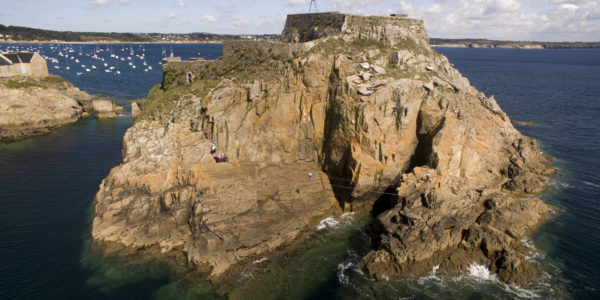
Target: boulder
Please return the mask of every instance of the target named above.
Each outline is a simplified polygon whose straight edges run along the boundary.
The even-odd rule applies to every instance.
[[[115,106],[112,101],[108,100],[93,100],[92,105],[92,109],[93,107],[95,117],[100,118],[113,118],[117,116],[117,113],[115,109]]]
[[[373,65],[372,64],[371,69],[374,71],[378,74],[386,74],[386,72],[385,68],[382,67],[377,65]]]
[[[141,109],[137,102],[132,102],[131,105],[131,114],[132,118],[137,118],[140,114],[141,116]]]

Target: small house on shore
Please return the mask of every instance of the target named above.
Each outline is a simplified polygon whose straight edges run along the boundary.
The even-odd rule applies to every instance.
[[[37,77],[43,77],[48,75],[48,71],[46,61],[38,52],[5,52],[0,54],[0,77],[7,77],[19,75]]]

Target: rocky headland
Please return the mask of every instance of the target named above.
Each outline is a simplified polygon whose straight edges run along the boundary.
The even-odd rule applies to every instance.
[[[84,108],[81,103],[90,99],[91,96],[75,87],[71,84],[58,76],[51,75],[41,78],[21,77],[23,76],[0,78],[0,141],[13,140],[33,135],[44,134],[55,128],[77,121],[84,114]]]
[[[96,196],[92,235],[97,244],[107,246],[107,250],[125,247],[134,251],[158,250],[167,255],[175,255],[192,267],[208,271],[212,279],[222,278],[241,264],[285,248],[312,230],[322,218],[345,211],[371,212],[375,218],[366,230],[372,238],[372,251],[362,259],[364,268],[377,279],[426,274],[439,265],[439,273],[450,274],[464,271],[473,263],[483,264],[505,282],[523,284],[535,280],[537,267],[525,258],[528,250],[521,241],[547,217],[549,207],[531,194],[542,192],[553,170],[533,139],[519,134],[494,99],[478,91],[446,59],[431,48],[422,21],[397,16],[375,17],[325,13],[289,16],[280,42],[224,42],[224,56],[214,61],[176,61],[163,64],[163,82],[152,89],[134,125],[124,135],[123,163],[111,170]],[[229,157],[227,162],[219,162],[211,152]],[[218,149],[210,151],[213,141]]]

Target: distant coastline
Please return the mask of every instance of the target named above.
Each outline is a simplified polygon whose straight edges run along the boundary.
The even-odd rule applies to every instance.
[[[55,31],[16,26],[7,26],[0,24],[0,42],[7,43],[37,43],[56,44],[60,43],[71,44],[139,44],[162,43],[203,44],[222,43],[227,40],[261,40],[280,41],[281,34],[237,34],[191,33],[126,33],[104,32],[85,32]],[[534,49],[573,49],[600,48],[600,42],[550,42],[528,41],[510,41],[479,39],[459,39],[429,38],[430,45],[434,47],[486,48]]]
[[[471,48],[494,48],[517,49],[579,49],[600,48],[600,42],[549,42],[527,41],[505,41],[481,39],[454,39],[430,38],[430,45],[433,47],[448,47]]]
[[[200,32],[180,34],[181,33],[127,33],[105,32],[82,32],[60,31],[47,30],[16,26],[7,26],[0,24],[0,42],[19,43],[94,43],[111,44],[134,43],[221,43],[225,40],[279,40],[280,34],[242,34],[238,35],[230,34],[217,34]]]
[[[212,40],[208,41],[194,40],[188,41],[172,40],[150,41],[117,41],[113,40],[107,41],[108,40],[86,41],[73,41],[51,40],[4,40],[0,39],[0,43],[9,43],[20,44],[24,43],[45,44],[222,44],[224,40]]]

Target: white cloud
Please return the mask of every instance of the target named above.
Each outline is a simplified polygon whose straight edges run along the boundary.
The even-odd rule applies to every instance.
[[[516,0],[483,0],[484,8],[484,13],[511,13],[519,11],[521,8],[521,4]]]
[[[358,7],[363,7],[363,8],[371,5],[380,3],[382,1],[380,0],[330,0],[331,4],[335,10],[344,10],[355,9]]]
[[[118,0],[118,3],[123,4],[129,4],[130,2],[130,0]]]
[[[549,2],[554,4],[571,3],[576,3],[580,4],[590,2],[590,0],[549,0]]]
[[[174,19],[178,16],[174,13],[172,12],[168,14],[167,17],[169,19]]]
[[[443,8],[440,4],[436,3],[430,6],[426,9],[426,12],[432,14],[440,14],[443,12]]]
[[[212,23],[216,22],[216,18],[213,16],[206,14],[201,18],[204,22],[208,23]]]
[[[217,10],[225,12],[230,12],[236,10],[238,6],[238,3],[236,2],[222,2],[215,6]]]
[[[175,5],[179,7],[184,7],[185,5],[184,1],[181,0]]]
[[[100,6],[105,5],[110,3],[110,1],[108,0],[93,0],[95,1],[90,1],[89,4]]]
[[[245,20],[240,16],[235,16],[231,24],[233,27],[237,27],[239,28],[243,26],[245,26],[249,24],[249,22]]]
[[[569,3],[564,3],[566,4],[561,4],[559,7],[562,9],[573,10],[577,10],[579,7],[577,5]]]
[[[288,4],[293,5],[303,4],[307,4],[312,0],[288,0]]]

